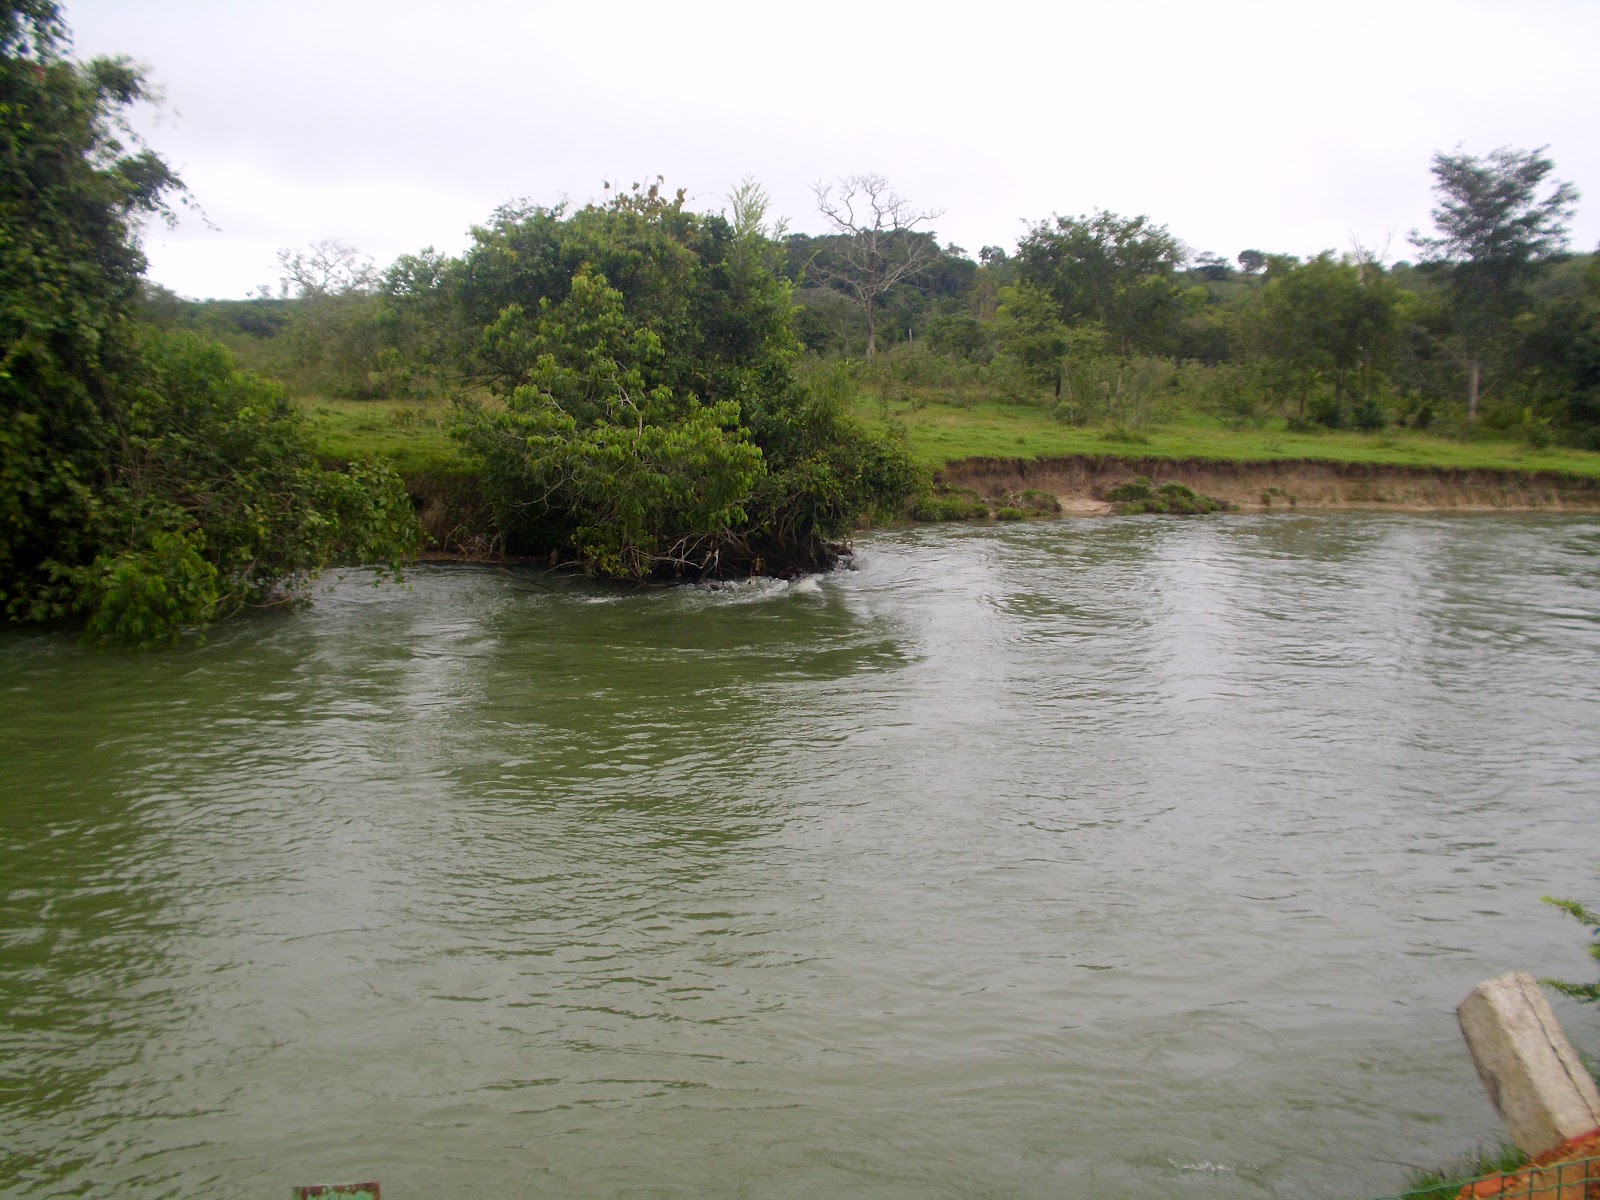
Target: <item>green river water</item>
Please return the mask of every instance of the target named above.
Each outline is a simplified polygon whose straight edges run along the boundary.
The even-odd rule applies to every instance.
[[[308,610],[239,621],[160,655],[87,653],[65,635],[8,632],[0,650],[0,1196],[285,1198],[294,1183],[381,1181],[385,1200],[455,1197],[1362,1197],[1398,1191],[1407,1173],[1499,1135],[1454,1023],[1453,1007],[1475,982],[1506,970],[1592,978],[1580,927],[1538,901],[1542,893],[1600,899],[1600,521],[1595,518],[1330,514],[1086,521],[864,536],[852,569],[793,582],[621,592],[514,568],[423,566],[400,588],[341,577]],[[1581,1050],[1600,1051],[1600,1014],[1562,1002],[1556,1009]]]

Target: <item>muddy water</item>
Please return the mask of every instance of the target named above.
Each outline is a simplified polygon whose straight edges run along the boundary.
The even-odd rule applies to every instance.
[[[405,591],[342,580],[309,611],[236,624],[159,657],[91,655],[52,635],[0,638],[0,1195],[283,1196],[293,1183],[381,1180],[385,1197],[1358,1197],[1398,1191],[1407,1165],[1448,1157],[1496,1131],[1454,1027],[1452,1007],[1475,981],[1508,968],[1587,978],[1582,932],[1537,897],[1600,894],[1600,523],[1591,518],[1339,516],[1113,520],[879,535],[862,541],[856,569],[798,583],[620,593],[507,569],[422,568]],[[1595,1014],[1559,1008],[1580,1047],[1600,1051]]]

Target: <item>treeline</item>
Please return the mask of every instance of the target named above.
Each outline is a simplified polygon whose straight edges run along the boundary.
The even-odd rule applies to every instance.
[[[1328,251],[1308,260],[1247,249],[1230,261],[1213,254],[1190,255],[1169,231],[1146,218],[1100,213],[1040,221],[1011,251],[986,245],[976,260],[920,231],[898,236],[922,241],[929,266],[916,282],[899,284],[886,295],[878,319],[876,381],[955,400],[989,398],[1048,405],[1064,420],[1126,425],[1202,413],[1246,426],[1281,418],[1291,427],[1377,429],[1393,424],[1451,435],[1510,430],[1540,445],[1553,439],[1600,450],[1600,256],[1561,254],[1548,232],[1487,282],[1476,277],[1469,258],[1386,265],[1368,250]],[[815,353],[848,356],[865,354],[867,333],[862,305],[818,276],[849,234],[787,239],[800,334]],[[1531,159],[1541,177],[1550,166],[1535,154]]]
[[[228,344],[246,361],[309,392],[341,397],[450,397],[459,403],[453,431],[482,483],[500,549],[615,577],[811,569],[828,565],[863,517],[896,513],[922,481],[903,444],[849,418],[844,374],[798,380],[794,364],[802,352],[780,245],[765,226],[765,198],[758,187],[745,188],[728,214],[697,214],[656,185],[629,188],[583,208],[508,205],[474,230],[469,251],[453,259],[430,251],[402,257],[381,274],[346,245],[329,242],[281,258],[290,299],[192,304],[148,288],[144,312],[152,323],[195,330]]]
[[[900,513],[927,484],[900,439],[851,417],[864,388],[881,397],[1038,405],[1065,422],[1134,427],[1179,418],[1376,430],[1393,423],[1472,437],[1485,429],[1600,448],[1600,269],[1593,255],[1567,255],[1564,236],[1576,195],[1540,151],[1436,155],[1436,230],[1413,237],[1419,261],[1389,266],[1373,253],[1193,255],[1160,223],[1106,212],[1041,220],[1013,247],[983,246],[976,258],[937,240],[934,213],[915,209],[878,176],[850,177],[815,189],[825,235],[792,234],[769,220],[765,193],[747,181],[718,213],[695,212],[657,184],[614,189],[586,206],[513,204],[491,214],[458,257],[425,250],[380,268],[341,242],[282,252],[280,291],[246,301],[187,302],[144,281],[134,224],[183,200],[183,185],[154,152],[127,141],[122,111],[144,94],[141,74],[124,60],[70,60],[59,6],[47,0],[0,0],[0,238],[0,610],[12,621],[83,617],[93,638],[142,644],[241,609],[296,598],[319,569],[339,561],[402,562],[417,548],[418,525],[402,483],[383,465],[320,463],[294,393],[335,397],[454,401],[452,423],[502,550],[621,579],[825,566],[866,517]]]
[[[935,215],[913,210],[879,176],[854,177],[816,190],[831,233],[789,234],[740,219],[740,209],[761,203],[760,189],[746,183],[731,199],[725,220],[788,288],[788,331],[813,362],[863,362],[854,378],[882,394],[961,402],[989,399],[1046,406],[1064,421],[1131,426],[1197,414],[1249,426],[1279,419],[1294,428],[1379,429],[1391,424],[1465,437],[1485,430],[1600,449],[1600,268],[1595,255],[1566,253],[1565,230],[1577,192],[1549,178],[1554,166],[1542,153],[1503,149],[1485,157],[1436,154],[1436,230],[1412,235],[1418,261],[1389,264],[1362,246],[1304,259],[1247,248],[1232,258],[1190,253],[1170,230],[1148,218],[1103,212],[1038,221],[1014,247],[984,246],[974,258],[926,228]],[[488,314],[460,283],[479,272],[492,231],[541,210],[498,213],[465,258],[404,257],[383,273],[337,242],[284,257],[283,298],[194,304],[154,295],[149,310],[167,320],[201,327],[308,391],[343,397],[423,397],[469,389],[487,377],[475,338]]]

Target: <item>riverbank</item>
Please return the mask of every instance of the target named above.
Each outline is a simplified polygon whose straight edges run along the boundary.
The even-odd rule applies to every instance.
[[[1157,483],[1177,482],[1240,511],[1279,511],[1287,509],[1430,511],[1600,511],[1600,479],[1568,472],[1392,465],[1307,459],[1254,461],[1083,454],[1039,459],[974,457],[950,463],[935,473],[936,483],[976,495],[995,507],[1027,492],[1054,495],[1065,515],[1108,515],[1114,508],[1105,493],[1142,475]]]
[[[1197,420],[1136,433],[1064,425],[1036,407],[985,403],[962,407],[930,403],[889,409],[887,419],[904,431],[913,453],[952,503],[912,506],[920,516],[969,519],[1108,515],[1116,509],[1105,493],[1140,476],[1182,484],[1242,512],[1305,510],[1378,510],[1431,512],[1600,511],[1600,453],[1560,448],[1540,450],[1504,438],[1449,439],[1414,431],[1387,431],[1377,435],[1273,429],[1232,430]],[[303,400],[329,461],[376,455],[393,464],[404,479],[432,547],[454,557],[494,558],[495,536],[479,482],[448,433],[451,408],[442,401],[422,403],[333,401]],[[862,403],[856,415],[870,424],[882,418]]]
[[[1281,417],[1243,425],[1196,413],[1129,427],[1064,422],[1043,406],[986,400],[957,405],[930,399],[882,404],[861,396],[854,405],[854,416],[870,425],[901,431],[915,458],[931,470],[972,458],[1020,458],[1035,460],[1083,456],[1267,463],[1305,460],[1390,466],[1556,473],[1600,477],[1600,452],[1555,444],[1535,446],[1513,432],[1484,430],[1468,436],[1446,431],[1392,426],[1372,432],[1305,427],[1293,428]]]
[[[1106,494],[1142,476],[1160,485],[1177,482],[1238,512],[1331,511],[1492,512],[1600,512],[1600,478],[1555,471],[1518,471],[1471,468],[1391,466],[1305,459],[1261,462],[1098,455],[1077,455],[1041,459],[972,458],[950,463],[934,473],[935,492],[955,504],[913,506],[914,515],[926,520],[931,512],[962,520],[1112,515],[1119,507]],[[459,462],[432,465],[402,473],[431,548],[444,557],[478,559],[500,558],[491,514],[474,471]]]

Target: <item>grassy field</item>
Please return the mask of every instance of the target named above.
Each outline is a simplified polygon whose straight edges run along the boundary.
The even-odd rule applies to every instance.
[[[310,420],[322,455],[330,459],[346,460],[359,457],[378,458],[389,461],[403,477],[439,471],[454,472],[463,466],[457,444],[448,436],[453,411],[447,402],[333,400],[307,396],[300,401]]]
[[[1466,442],[1395,429],[1373,434],[1337,431],[1290,432],[1278,421],[1263,428],[1231,429],[1216,421],[1196,417],[1136,432],[1066,425],[1041,408],[988,402],[957,406],[938,402],[883,404],[863,398],[857,402],[856,415],[869,426],[882,427],[887,423],[904,430],[917,461],[932,469],[968,457],[1035,458],[1081,455],[1258,461],[1309,459],[1403,466],[1561,472],[1600,478],[1600,453],[1555,447],[1536,449],[1519,440],[1480,437]],[[448,435],[452,409],[444,402],[336,401],[312,397],[302,400],[323,452],[328,458],[379,457],[389,460],[403,476],[461,469],[458,448]]]
[[[884,406],[879,401],[858,401],[857,416],[871,425],[896,424],[904,429],[917,460],[932,468],[970,457],[1035,458],[1082,455],[1264,461],[1311,459],[1386,465],[1561,472],[1600,477],[1600,453],[1556,447],[1536,450],[1522,441],[1484,437],[1462,442],[1394,428],[1375,434],[1339,431],[1290,432],[1278,420],[1260,429],[1229,429],[1219,421],[1196,417],[1132,433],[1091,426],[1077,427],[1062,423],[1040,408],[991,402],[957,406],[933,402]]]

